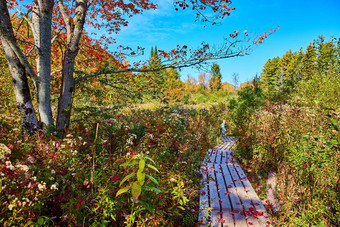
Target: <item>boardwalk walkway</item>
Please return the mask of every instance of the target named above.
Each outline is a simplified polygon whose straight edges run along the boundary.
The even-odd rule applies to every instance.
[[[209,153],[201,166],[201,174],[203,175],[202,184],[203,185],[200,191],[200,209],[199,222],[204,226],[217,226],[221,227],[230,226],[244,227],[251,226],[270,226],[270,222],[265,208],[248,180],[246,175],[232,155],[233,151],[232,150],[234,144],[233,137],[226,136],[223,138],[224,143],[207,152]]]

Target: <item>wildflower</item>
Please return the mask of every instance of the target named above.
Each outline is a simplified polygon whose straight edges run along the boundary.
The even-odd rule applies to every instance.
[[[28,160],[31,164],[32,163],[34,162],[34,158],[31,156],[30,155],[27,159],[27,162]]]
[[[173,177],[169,180],[172,182],[176,181],[175,180],[175,178]]]
[[[54,183],[56,184],[52,184],[50,188],[52,190],[58,190],[57,185],[58,187],[58,183]]]
[[[6,161],[5,164],[8,169],[13,170],[16,168],[12,165],[11,161]]]
[[[29,169],[29,167],[25,165],[17,164],[15,167],[24,171],[25,172],[27,172]]]
[[[120,180],[120,176],[115,176],[109,179],[113,182],[114,182],[118,180],[119,178]]]
[[[46,183],[44,182],[42,182],[38,184],[38,188],[41,192],[42,191],[46,189]]]

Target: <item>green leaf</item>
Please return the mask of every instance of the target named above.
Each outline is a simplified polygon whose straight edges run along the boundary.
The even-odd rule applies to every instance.
[[[136,201],[138,200],[138,196],[141,194],[141,187],[138,182],[134,182],[131,189],[132,197],[133,200]]]
[[[147,174],[145,175],[151,180],[158,185],[159,185],[158,181],[153,177]]]
[[[126,187],[125,187],[119,190],[116,194],[116,196],[120,196],[119,195],[124,193],[128,191],[131,187],[132,186],[128,186]]]
[[[151,158],[146,156],[145,158],[149,160],[154,164],[156,164]]]
[[[337,140],[333,139],[333,140],[329,142],[332,144],[337,144],[335,145],[339,144]]]
[[[137,177],[138,183],[142,186],[144,184],[145,178],[145,173],[143,173],[143,172],[139,170],[137,173]]]
[[[181,206],[178,206],[178,208],[182,209],[180,210],[185,210],[185,208]]]
[[[137,164],[138,161],[137,160],[133,160],[122,164],[120,165],[124,167],[131,166]]]
[[[157,192],[155,193],[160,193],[163,192],[159,189],[155,187],[145,186],[142,188],[149,191]]]
[[[139,171],[143,172],[142,171],[144,170],[145,166],[145,160],[144,159],[140,159],[139,164]]]
[[[128,175],[124,177],[125,178],[121,181],[120,186],[127,180],[135,176],[136,173],[132,173]]]
[[[146,166],[154,170],[159,173],[159,171],[156,167],[149,164],[146,164]]]
[[[333,125],[336,126],[338,125],[338,123],[337,119],[331,119]]]

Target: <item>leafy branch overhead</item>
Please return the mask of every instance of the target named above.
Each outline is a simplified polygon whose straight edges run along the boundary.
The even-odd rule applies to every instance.
[[[0,2],[0,33],[2,45],[11,70],[14,85],[19,109],[21,113],[23,124],[31,134],[38,126],[38,117],[44,126],[54,126],[64,132],[70,125],[74,93],[79,86],[79,81],[87,78],[120,73],[130,78],[132,73],[146,73],[154,71],[160,71],[168,68],[177,69],[188,67],[209,68],[209,61],[247,55],[251,53],[251,48],[260,43],[275,31],[271,31],[260,36],[252,35],[246,31],[242,32],[236,31],[218,45],[212,45],[204,42],[197,48],[191,48],[186,45],[178,46],[172,50],[159,50],[158,54],[160,61],[157,67],[150,68],[147,61],[130,63],[128,57],[143,54],[145,49],[138,47],[134,50],[130,47],[124,47],[118,44],[118,49],[114,51],[109,51],[109,45],[115,43],[115,36],[125,27],[129,25],[129,18],[137,14],[141,14],[146,10],[155,10],[158,6],[155,1],[145,0],[114,1],[110,0],[54,0],[24,1],[9,0]],[[195,12],[197,21],[207,24],[215,24],[219,23],[234,10],[231,0],[185,0],[179,1],[173,0],[174,9],[189,9]],[[33,81],[36,87],[36,91],[34,95],[38,101],[37,111],[32,103],[32,98],[27,79],[27,73]],[[51,101],[56,96],[59,104],[54,108]],[[96,31],[105,30],[105,35],[99,36]],[[120,87],[116,84],[110,83],[110,87]],[[53,109],[58,109],[53,117]]]
[[[129,72],[144,73],[163,70],[168,68],[179,69],[189,67],[197,67],[198,69],[207,71],[210,66],[211,62],[218,60],[242,56],[250,55],[253,47],[263,42],[270,35],[277,30],[270,30],[270,31],[258,36],[254,35],[250,38],[250,33],[245,30],[241,35],[237,30],[230,34],[230,38],[225,38],[222,44],[212,46],[204,42],[201,43],[200,47],[191,50],[187,45],[179,46],[176,48],[169,51],[158,50],[158,54],[160,61],[159,67],[155,68],[156,67],[151,68],[147,66],[147,61],[141,61],[130,64],[128,62],[124,64],[122,69],[114,69],[104,68],[100,71],[93,74],[88,74],[76,79],[77,82],[90,77],[95,77],[104,74],[111,74]],[[124,56],[123,59],[128,56],[135,56],[137,52],[132,50],[131,48],[126,48],[126,53],[119,52],[119,56]],[[118,51],[113,55],[118,57]],[[137,50],[141,50],[139,46]]]

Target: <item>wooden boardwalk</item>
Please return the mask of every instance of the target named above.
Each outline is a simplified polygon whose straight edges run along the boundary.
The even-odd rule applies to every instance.
[[[232,155],[232,149],[234,145],[234,137],[225,136],[223,139],[224,143],[209,151],[204,161],[201,166],[201,173],[203,176],[202,183],[202,187],[200,190],[200,205],[199,224],[202,226],[220,226],[238,226],[242,227],[253,226],[270,226],[271,224],[266,211],[258,196],[252,187],[246,175]]]

